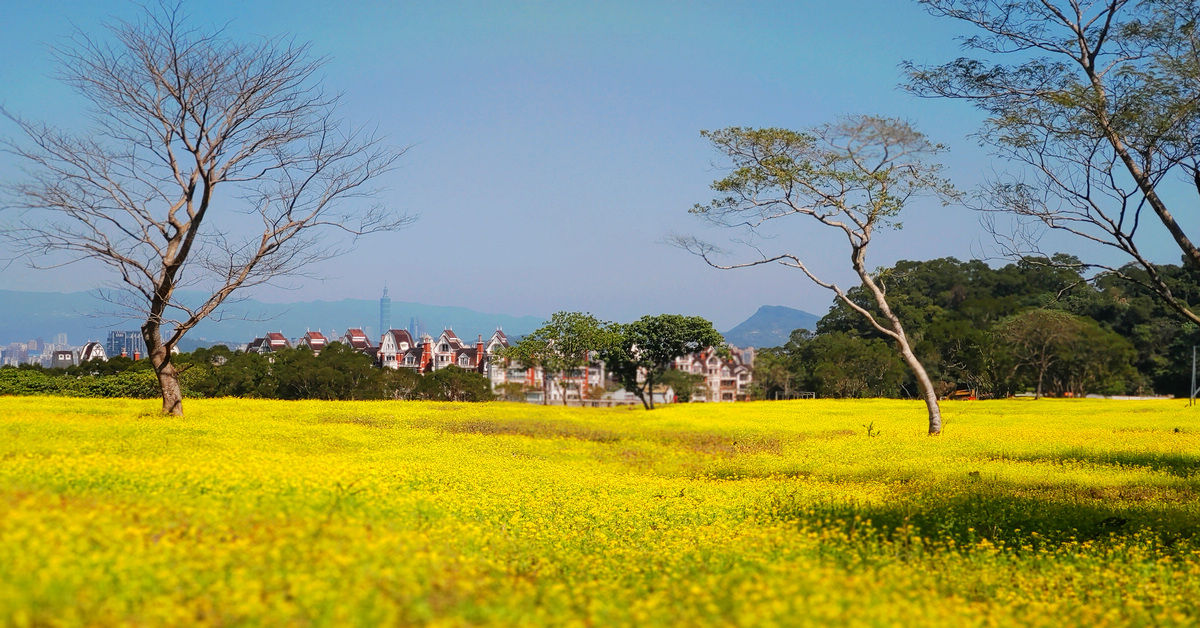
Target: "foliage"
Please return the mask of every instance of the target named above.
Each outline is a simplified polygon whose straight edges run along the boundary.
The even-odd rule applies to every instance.
[[[1047,357],[1051,363],[1060,364],[1049,383],[1054,394],[1119,394],[1148,392],[1153,372],[1168,362],[1163,355],[1180,328],[1175,318],[1159,301],[1139,287],[1112,276],[1103,276],[1094,284],[1084,280],[1076,268],[1078,260],[1063,254],[1049,259],[1030,259],[993,268],[979,261],[961,262],[952,258],[917,261],[902,260],[878,273],[888,292],[888,301],[914,341],[914,348],[943,393],[966,387],[985,396],[1002,396],[1036,386],[1037,376],[1026,377],[1027,367],[1017,365],[1016,344],[999,333],[998,326],[1019,316],[1069,316],[1070,337],[1086,338],[1086,347],[1069,342],[1057,343]],[[817,337],[843,332],[863,338],[885,339],[847,305],[839,301],[817,325]],[[862,290],[850,290],[848,296],[858,306],[875,312],[874,300]],[[902,388],[911,388],[914,382],[906,379]],[[1128,339],[1139,339],[1134,350]],[[1188,284],[1181,280],[1176,283],[1182,288]],[[1029,314],[1031,310],[1050,313]]]
[[[497,357],[530,368],[541,368],[543,373],[543,404],[548,403],[551,382],[555,379],[565,380],[573,373],[587,366],[595,354],[606,349],[615,343],[617,336],[612,323],[603,322],[588,313],[559,311],[553,314],[547,323],[523,338],[514,346],[503,349]],[[567,403],[568,392],[564,384],[563,401]],[[582,397],[582,391],[576,391],[578,396]]]
[[[1183,402],[991,401],[945,405],[946,435],[933,443],[909,420],[915,402],[826,400],[741,404],[675,404],[652,412],[497,404],[211,400],[190,401],[187,419],[161,420],[156,401],[5,397],[0,406],[0,624],[17,626],[442,625],[766,626],[777,625],[1034,626],[1194,626],[1200,618],[1200,433]]]
[[[372,358],[340,342],[331,342],[317,356],[306,347],[287,349],[274,354],[271,369],[272,376],[277,383],[276,397],[283,399],[311,399],[344,400],[370,398],[378,398],[383,371],[374,367]]]
[[[486,376],[476,372],[466,370],[453,365],[423,375],[412,392],[414,398],[435,401],[476,402],[493,400],[493,395],[490,389],[490,383]]]
[[[706,395],[708,391],[706,381],[706,377],[702,374],[675,369],[668,369],[659,376],[660,385],[671,387],[675,394],[676,400],[681,403],[690,403],[693,397]]]
[[[1035,399],[1041,397],[1044,377],[1049,368],[1059,362],[1068,348],[1082,340],[1080,331],[1081,325],[1078,320],[1067,312],[1053,310],[1033,309],[1003,320],[996,326],[995,333],[1015,359],[1014,373],[1031,372],[1035,374],[1036,386]]]
[[[104,398],[122,397],[143,399],[159,397],[160,393],[157,378],[148,365],[142,363],[135,368],[110,374],[94,375],[68,375],[48,369],[0,368],[0,395],[57,395],[77,397]],[[183,372],[180,379],[186,385],[195,381],[195,375]],[[190,397],[201,396],[186,386],[185,395]]]
[[[777,392],[785,398],[790,392],[802,390],[815,393],[820,397],[846,398],[885,397],[899,396],[905,373],[904,366],[895,353],[884,341],[873,338],[866,339],[843,332],[814,335],[804,330],[796,330],[784,347],[760,352],[755,364],[755,380],[761,374],[765,377],[761,382],[764,397],[771,400]],[[786,379],[787,389],[781,382]]]
[[[506,401],[524,401],[526,398],[526,387],[524,383],[511,381],[498,385],[496,392],[500,399]]]
[[[452,366],[423,375],[409,369],[383,369],[373,366],[373,358],[335,341],[315,355],[307,347],[282,349],[265,355],[231,350],[224,346],[205,348],[176,356],[184,397],[224,397],[286,399],[362,400],[366,399],[484,401],[491,400],[490,383],[484,375]],[[97,362],[67,369],[0,368],[0,395],[31,395],[46,394],[71,396],[148,398],[160,396],[158,380],[147,361],[117,360]]]
[[[648,315],[627,324],[617,325],[614,329],[617,335],[616,341],[599,353],[612,375],[629,391],[637,394],[647,409],[654,409],[653,391],[675,359],[712,347],[723,347],[724,339],[707,320],[701,317],[670,314]]]

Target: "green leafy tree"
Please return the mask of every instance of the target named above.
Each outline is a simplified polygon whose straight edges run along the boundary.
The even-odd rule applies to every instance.
[[[775,399],[779,397],[789,399],[803,386],[808,375],[801,353],[801,346],[812,336],[806,329],[792,331],[789,341],[783,347],[767,348],[760,351],[755,355],[752,386],[752,395],[758,399]]]
[[[414,395],[422,399],[440,401],[473,402],[489,401],[494,398],[487,377],[477,372],[465,370],[455,365],[453,365],[424,374],[414,390]]]
[[[406,400],[413,399],[422,379],[422,375],[414,370],[406,368],[391,369],[384,368],[379,379],[381,398],[393,400]]]
[[[588,366],[593,355],[609,347],[615,342],[616,336],[611,323],[604,322],[587,313],[559,311],[553,314],[547,323],[519,341],[516,345],[502,350],[500,357],[520,364],[528,368],[540,368],[543,373],[543,404],[548,403],[551,384],[556,379],[563,382],[563,402],[567,404],[567,393],[566,382],[576,372]],[[582,390],[577,392],[582,399]]]
[[[600,355],[609,370],[627,390],[638,395],[647,410],[654,408],[653,392],[655,385],[661,383],[663,375],[670,369],[674,360],[710,347],[721,347],[725,341],[708,320],[701,317],[667,314],[654,316],[648,315],[630,323],[616,326],[616,342],[600,351]]]
[[[676,400],[682,403],[689,403],[696,395],[703,395],[707,393],[706,379],[704,375],[675,369],[669,369],[660,376],[660,385],[668,386],[674,391]]]
[[[318,356],[306,347],[282,350],[273,354],[271,369],[273,377],[277,384],[276,397],[283,399],[310,399],[343,400],[377,398],[381,396],[380,383],[382,372],[373,366],[373,358],[339,342],[329,343]]]
[[[833,333],[814,337],[808,344],[805,351],[810,373],[810,385],[816,393],[823,397],[849,398],[892,397],[898,396],[905,372],[904,365],[884,341],[876,339],[863,339],[841,333]]]

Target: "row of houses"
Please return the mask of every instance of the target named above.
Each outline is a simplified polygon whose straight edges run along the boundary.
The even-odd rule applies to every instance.
[[[520,384],[528,402],[542,402],[545,395],[553,403],[590,398],[609,387],[610,379],[602,363],[596,362],[574,372],[552,377],[547,387],[541,368],[527,368],[494,358],[499,351],[510,346],[508,337],[499,328],[486,340],[480,334],[473,345],[463,341],[453,330],[445,329],[437,338],[425,333],[418,339],[405,329],[389,329],[376,344],[359,328],[350,328],[342,335],[331,338],[318,331],[308,331],[293,343],[281,333],[270,333],[254,340],[245,347],[247,352],[266,354],[288,347],[306,347],[317,354],[334,340],[373,357],[378,367],[394,369],[411,369],[423,374],[453,365],[488,377],[493,390],[500,390],[510,384]],[[724,353],[713,348],[675,360],[674,369],[704,376],[703,392],[693,395],[693,400],[714,402],[747,400],[752,379],[754,349],[729,347]],[[656,393],[664,403],[673,401],[673,391],[662,390]]]

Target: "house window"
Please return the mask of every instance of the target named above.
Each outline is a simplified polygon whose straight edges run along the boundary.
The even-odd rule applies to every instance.
[[[440,345],[439,350],[439,351],[444,352],[450,351],[449,350],[449,346],[444,343]]]
[[[468,366],[469,364],[469,360],[467,356],[463,355],[464,356],[460,356],[458,361],[460,366]]]
[[[414,365],[416,364],[416,360],[414,356],[408,356],[404,362],[408,365]]]

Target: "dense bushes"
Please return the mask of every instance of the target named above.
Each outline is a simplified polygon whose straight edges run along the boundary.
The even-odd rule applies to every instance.
[[[70,375],[52,370],[20,368],[2,368],[0,372],[0,395],[58,395],[80,397],[97,397],[157,398],[161,395],[155,374],[148,370],[132,370],[110,375]]]
[[[424,376],[412,371],[375,368],[371,357],[339,343],[332,343],[317,356],[306,348],[282,350],[268,355],[238,352],[219,346],[176,356],[173,361],[180,373],[181,385],[187,397],[239,397],[285,399],[363,400],[367,399],[485,401],[493,399],[488,380],[481,374],[451,366]],[[116,358],[107,362],[94,361],[65,369],[43,369],[38,367],[0,368],[0,395],[55,395],[85,397],[157,398],[161,395],[157,379],[147,362]]]

